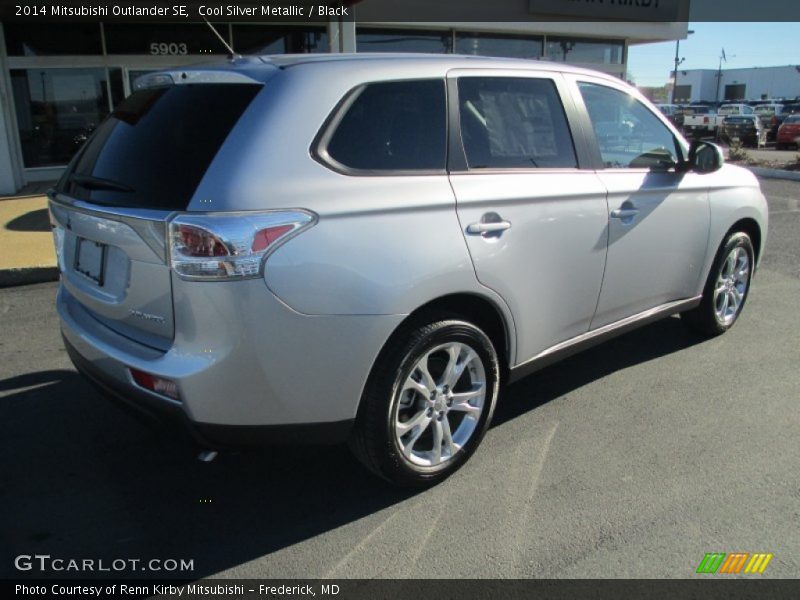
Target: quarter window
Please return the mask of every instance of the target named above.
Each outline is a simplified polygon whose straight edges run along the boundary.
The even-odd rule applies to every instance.
[[[600,85],[580,82],[579,87],[591,121],[605,168],[669,168],[679,162],[679,148],[677,140],[669,129],[643,104],[629,94],[619,90]]]
[[[341,166],[349,169],[381,171],[444,171],[446,158],[446,118],[445,85],[443,80],[413,80],[397,82],[384,82],[369,84],[357,90],[347,102],[348,106],[327,143],[327,155]]]
[[[493,77],[465,77],[458,80],[460,126],[467,162],[470,169],[499,168],[577,168],[575,151],[563,108],[553,81],[548,79]]]

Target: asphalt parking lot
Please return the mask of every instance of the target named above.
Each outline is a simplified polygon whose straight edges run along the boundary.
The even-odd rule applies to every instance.
[[[770,231],[766,253],[743,316],[730,333],[707,341],[687,332],[677,318],[665,320],[564,361],[508,388],[482,447],[464,469],[438,487],[420,493],[398,492],[367,476],[343,448],[274,448],[219,456],[213,463],[198,462],[194,449],[142,424],[108,403],[75,373],[61,345],[53,304],[55,283],[0,290],[0,437],[5,454],[0,463],[0,504],[3,508],[0,577],[20,577],[12,562],[18,554],[44,554],[65,558],[193,559],[194,571],[180,576],[271,577],[587,577],[690,578],[706,552],[769,552],[775,555],[762,577],[800,578],[800,342],[800,182],[762,181],[770,203]]]

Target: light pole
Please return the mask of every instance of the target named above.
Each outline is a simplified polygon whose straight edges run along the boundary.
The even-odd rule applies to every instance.
[[[671,104],[675,104],[675,100],[677,84],[678,76],[678,68],[682,62],[684,62],[685,58],[680,58],[679,56],[680,38],[676,42],[676,48],[674,64],[674,70],[673,85],[671,97]],[[689,35],[694,34],[694,30],[687,30],[687,39]]]

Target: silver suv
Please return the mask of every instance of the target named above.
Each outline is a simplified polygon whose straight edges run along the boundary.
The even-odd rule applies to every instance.
[[[210,447],[263,441],[348,442],[366,467],[398,485],[430,484],[446,477],[467,460],[488,428],[501,386],[571,353],[638,326],[679,312],[689,326],[709,335],[724,333],[739,317],[768,232],[766,202],[752,173],[724,163],[717,147],[698,141],[690,147],[672,125],[633,89],[614,77],[561,64],[451,56],[361,55],[247,57],[221,64],[149,74],[82,147],[49,199],[61,276],[57,305],[66,347],[77,369],[109,393],[147,411],[175,415]]]

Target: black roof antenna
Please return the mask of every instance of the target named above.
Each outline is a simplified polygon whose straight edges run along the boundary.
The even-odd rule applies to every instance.
[[[219,40],[229,52],[230,56],[229,57],[231,60],[241,58],[241,55],[237,54],[231,46],[226,41],[208,20],[203,14],[202,18],[209,27],[213,33]]]

